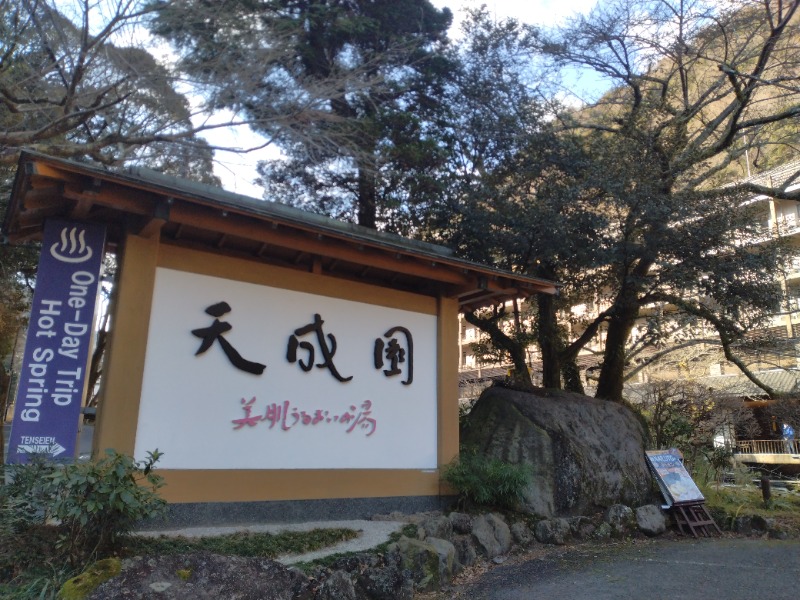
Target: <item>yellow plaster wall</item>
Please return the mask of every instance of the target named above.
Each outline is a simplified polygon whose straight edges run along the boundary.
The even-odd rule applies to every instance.
[[[113,320],[113,334],[109,342],[109,361],[95,435],[94,454],[111,447],[128,454],[133,454],[144,365],[146,343],[156,266],[396,308],[438,316],[438,463],[443,466],[458,454],[457,361],[457,301],[447,298],[434,298],[318,275],[162,244],[157,240],[128,235],[125,241]],[[211,502],[406,496],[433,496],[448,492],[441,484],[438,470],[396,470],[355,469],[347,470],[160,470],[166,482],[161,495],[170,502]]]
[[[144,368],[144,362],[155,275],[160,245],[157,238],[151,239],[128,235],[124,241],[119,267],[120,276],[116,286],[112,309],[112,329],[108,344],[103,383],[93,442],[93,455],[98,456],[107,448],[113,448],[122,453],[133,455]]]

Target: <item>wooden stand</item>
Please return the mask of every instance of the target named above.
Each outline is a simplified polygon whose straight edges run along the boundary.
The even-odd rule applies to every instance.
[[[690,531],[695,538],[699,537],[698,532],[706,537],[711,537],[712,533],[710,526],[714,528],[718,535],[722,533],[702,502],[691,502],[693,503],[676,504],[671,507],[671,511],[675,518],[679,530],[681,534],[686,534],[685,527]]]

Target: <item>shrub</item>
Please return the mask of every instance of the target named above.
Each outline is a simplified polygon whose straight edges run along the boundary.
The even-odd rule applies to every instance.
[[[6,468],[11,475],[9,483],[0,490],[0,528],[5,533],[10,533],[29,526],[43,523],[45,519],[45,508],[50,498],[49,479],[57,467],[52,461],[48,461],[45,454],[34,454],[29,463],[22,465],[7,465]]]
[[[83,564],[111,548],[118,537],[130,532],[138,521],[160,515],[167,505],[157,494],[157,490],[163,485],[162,478],[152,470],[160,455],[159,451],[149,452],[145,461],[136,461],[130,457],[107,449],[107,456],[97,461],[73,464],[55,471],[50,477],[49,486],[52,496],[50,508],[51,516],[60,522],[64,532],[60,542],[72,565]]]
[[[462,504],[468,505],[515,509],[522,499],[524,489],[530,484],[531,472],[529,466],[512,464],[474,452],[463,452],[459,459],[447,466],[443,474],[443,479],[458,491]]]
[[[104,458],[92,462],[61,465],[35,458],[29,464],[10,467],[14,479],[0,494],[0,536],[5,547],[17,547],[24,555],[25,540],[34,537],[37,531],[48,532],[48,537],[58,537],[49,555],[41,557],[68,561],[73,568],[83,567],[99,555],[109,551],[119,536],[130,532],[137,521],[160,515],[167,504],[157,495],[163,479],[152,470],[161,455],[157,450],[148,454],[144,461],[136,461],[130,457],[108,449]]]
[[[57,557],[54,561],[58,532],[56,528],[45,526],[45,506],[48,496],[45,488],[55,466],[36,455],[28,465],[6,465],[5,470],[15,476],[4,486],[0,480],[0,597],[5,598],[49,597],[53,591],[58,589],[59,582],[69,571]]]

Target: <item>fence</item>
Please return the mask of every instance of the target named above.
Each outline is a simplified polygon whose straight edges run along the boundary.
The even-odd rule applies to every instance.
[[[735,453],[740,454],[787,454],[800,455],[800,441],[796,440],[789,441],[781,440],[741,440],[737,442]]]

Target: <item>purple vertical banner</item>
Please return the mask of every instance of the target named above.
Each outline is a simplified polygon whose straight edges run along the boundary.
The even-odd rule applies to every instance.
[[[43,240],[15,407],[7,458],[7,463],[27,463],[33,453],[46,454],[49,458],[71,460],[75,454],[80,412],[87,379],[86,373],[93,333],[94,320],[105,241],[105,225],[49,220],[45,223]]]

